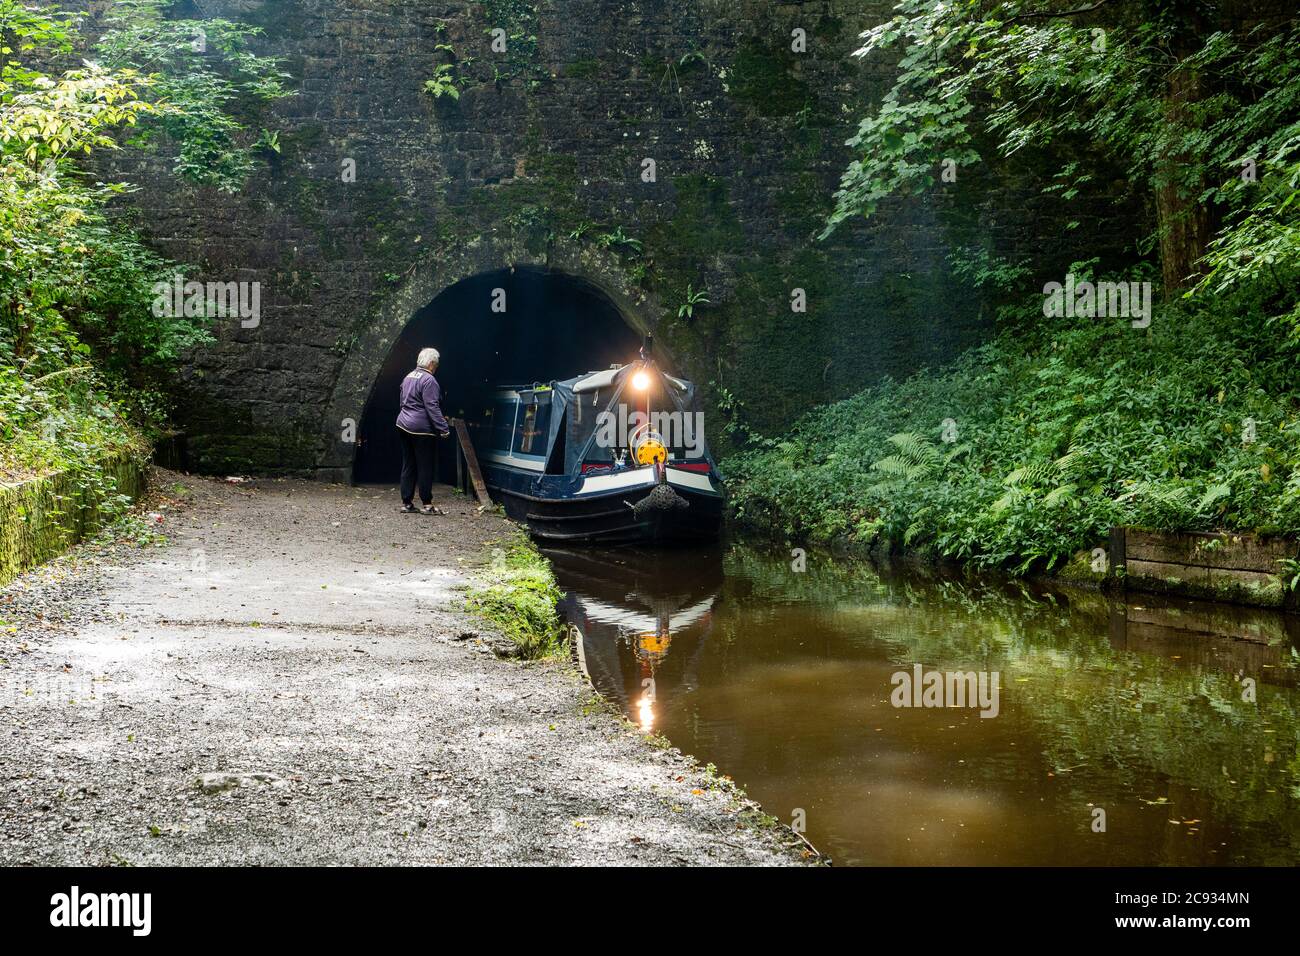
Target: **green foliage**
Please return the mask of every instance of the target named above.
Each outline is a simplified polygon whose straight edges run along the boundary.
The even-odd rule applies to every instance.
[[[243,44],[254,31],[219,20],[201,21],[208,52],[194,50],[198,22],[168,18],[171,4],[131,0],[113,5],[94,60],[61,75],[45,75],[41,65],[82,51],[75,17],[7,0],[0,4],[0,219],[0,476],[9,481],[56,470],[74,472],[86,488],[101,480],[96,464],[112,453],[145,454],[145,431],[160,424],[168,411],[163,386],[181,353],[209,338],[202,318],[153,315],[154,285],[172,280],[177,268],[154,253],[107,208],[128,186],[100,183],[76,165],[79,159],[119,149],[125,132],[135,132],[135,145],[162,131],[179,144],[178,171],[199,182],[235,189],[250,168],[249,149],[277,149],[276,136],[265,131],[245,148],[242,127],[225,111],[238,96],[269,99],[284,94],[274,64],[248,53]]]
[[[139,99],[136,73],[111,73],[93,64],[53,79],[13,61],[0,74],[0,440],[0,471],[7,480],[57,469],[73,469],[108,452],[140,449],[142,442],[127,416],[157,403],[148,385],[148,373],[170,363],[183,348],[203,338],[202,328],[192,319],[156,320],[150,313],[150,287],[163,276],[163,260],[146,250],[132,233],[109,223],[103,207],[120,188],[91,184],[75,169],[71,157],[116,146],[111,134],[155,110]],[[6,50],[65,49],[71,42],[65,21],[35,18],[4,2],[0,14]],[[128,395],[128,381],[139,389]]]
[[[889,437],[886,441],[897,449],[895,453],[875,462],[871,467],[886,477],[887,481],[916,481],[927,477],[936,470],[942,458],[925,437],[912,432],[902,432]]]
[[[1300,318],[1300,203],[1295,201],[1300,175],[1300,25],[1275,19],[1249,28],[1229,19],[1216,23],[1213,11],[1153,0],[1088,8],[1086,17],[1056,13],[1017,2],[903,0],[894,18],[865,32],[859,57],[898,56],[899,69],[891,89],[862,121],[850,144],[857,156],[845,171],[824,236],[850,217],[874,214],[884,198],[932,190],[947,159],[961,167],[1029,149],[1060,162],[1058,177],[1044,189],[1068,204],[1088,181],[1116,178],[1115,169],[1157,198],[1158,224],[1143,246],[1150,250],[1158,240],[1175,267],[1183,260],[1168,249],[1185,246],[1188,266],[1205,277],[1192,292],[1201,296],[1244,283],[1265,284],[1271,290],[1274,314],[1296,328]],[[1198,218],[1209,222],[1208,250],[1190,227]]]
[[[458,100],[460,95],[457,78],[454,66],[450,64],[440,64],[436,69],[433,77],[425,81],[423,91],[437,99],[446,96],[453,100]]]
[[[114,540],[132,544],[140,548],[161,546],[168,541],[167,535],[161,532],[157,523],[137,512],[127,512],[118,521],[106,530],[105,536]]]
[[[677,319],[689,319],[693,318],[696,306],[710,304],[707,290],[695,290],[689,282],[683,296],[683,301],[677,311]]]
[[[937,5],[921,0],[904,0],[895,18],[864,33],[860,58],[891,48],[901,51],[900,73],[878,109],[862,121],[852,144],[862,156],[846,172],[832,226],[851,215],[872,213],[883,196],[934,186],[941,158],[953,158],[961,165],[986,159],[974,146],[992,133],[995,150],[1005,156],[1029,146],[1047,147],[1061,139],[1087,141],[1124,165],[1132,178],[1160,186],[1175,174],[1164,160],[1178,156],[1185,185],[1197,184],[1203,176],[1230,186],[1244,156],[1260,156],[1264,144],[1282,145],[1288,138],[1279,120],[1293,115],[1300,97],[1295,81],[1300,75],[1299,33],[1294,25],[1271,36],[1258,31],[1240,37],[1220,30],[1193,35],[1186,24],[1151,3],[1131,21],[1077,23],[1065,18],[1020,19],[1020,3],[989,4],[972,0]],[[1166,105],[1172,71],[1233,76],[1239,83],[1213,87],[1186,112],[1173,115]],[[1072,181],[1080,177],[1077,164],[1062,162]],[[1192,43],[1189,53],[1178,57],[1172,47]]]
[[[1300,561],[1292,559],[1281,559],[1279,562],[1279,571],[1283,578],[1284,585],[1288,591],[1294,591],[1300,588]]]
[[[1205,260],[1206,271],[1195,292],[1219,292],[1239,286],[1259,286],[1273,290],[1281,302],[1293,303],[1290,310],[1278,316],[1293,337],[1300,337],[1300,302],[1296,302],[1295,287],[1300,276],[1300,120],[1270,139],[1275,145],[1270,155],[1262,157],[1263,173],[1257,182],[1249,182],[1237,176],[1217,193],[1233,211],[1228,224],[1210,244]],[[1300,86],[1299,79],[1292,86]]]
[[[1091,183],[1125,178],[1149,193],[1158,214],[1154,230],[1134,246],[1139,255],[1159,246],[1168,291],[1194,280],[1181,303],[1160,308],[1149,335],[1139,337],[1120,323],[1088,319],[1046,322],[1025,295],[1030,263],[1000,263],[984,250],[957,250],[951,257],[954,273],[996,303],[1001,336],[948,369],[881,386],[810,416],[777,449],[758,448],[733,463],[740,481],[733,500],[741,514],[792,534],[919,545],[939,555],[1020,570],[1054,563],[1097,540],[1114,524],[1295,533],[1300,530],[1300,385],[1293,372],[1300,322],[1300,25],[1276,20],[1251,27],[1214,19],[1217,11],[1154,0],[1065,10],[1020,2],[902,0],[893,19],[863,33],[862,57],[895,56],[899,66],[892,86],[862,121],[850,145],[857,155],[845,172],[824,235],[852,216],[872,216],[887,197],[923,194],[936,186],[946,160],[963,167],[1029,150],[1059,166],[1042,191],[1061,200],[1062,216]],[[953,419],[961,436],[944,455],[940,422]],[[1291,333],[1288,345],[1276,346],[1278,321]],[[1073,272],[1088,272],[1096,263],[1076,263]],[[1248,420],[1259,437],[1242,439]]]
[[[506,32],[506,49],[504,54],[493,52],[486,57],[493,65],[493,80],[499,84],[515,79],[525,79],[531,87],[547,76],[538,56],[538,12],[535,4],[529,0],[484,0],[483,11],[486,19],[484,45],[492,44],[492,30],[500,29]]]
[[[471,586],[467,602],[469,610],[488,621],[518,645],[520,656],[530,658],[543,657],[559,652],[564,646],[564,629],[557,612],[557,603],[562,596],[549,564],[524,535],[520,534],[504,549],[496,549],[492,563]]]
[[[460,100],[460,87],[466,84],[460,77],[459,66],[467,66],[471,60],[458,63],[456,59],[456,49],[449,43],[438,43],[434,50],[444,54],[452,60],[435,66],[432,78],[424,80],[424,91],[436,100],[444,98],[455,100]]]
[[[641,241],[625,233],[624,228],[620,225],[609,232],[601,234],[596,241],[599,247],[618,251],[626,255],[633,256],[639,255],[642,250],[643,245]]]
[[[753,449],[772,449],[778,447],[778,443],[761,435],[747,422],[745,404],[730,389],[716,381],[711,381],[710,388],[715,394],[715,404],[724,421],[723,432],[728,438],[744,443]]]
[[[93,49],[105,69],[140,75],[145,97],[158,107],[135,140],[137,146],[149,143],[161,133],[177,144],[176,172],[198,183],[230,192],[238,191],[255,166],[254,152],[274,140],[267,132],[254,137],[233,114],[235,106],[267,102],[291,95],[285,85],[290,76],[282,71],[277,60],[252,53],[248,44],[262,33],[260,29],[219,18],[188,19],[171,16],[174,0],[117,0],[105,16],[107,29]]]
[[[89,366],[70,368],[28,381],[10,366],[0,361],[0,481],[9,482],[52,471],[70,471],[79,474],[83,487],[102,479],[94,465],[105,456],[120,453],[144,456],[147,446],[129,418],[127,411]],[[102,501],[112,503],[113,494],[101,496]]]
[[[1300,534],[1300,382],[1295,375],[1296,350],[1278,348],[1259,298],[1241,294],[1193,306],[1178,304],[1157,310],[1148,335],[1129,328],[1127,323],[1094,319],[1054,320],[1004,334],[944,369],[873,388],[808,415],[778,441],[769,440],[725,462],[732,506],[741,519],[799,540],[905,544],[948,558],[1023,571],[1056,563],[1104,539],[1112,525],[1130,524],[1169,529]]]

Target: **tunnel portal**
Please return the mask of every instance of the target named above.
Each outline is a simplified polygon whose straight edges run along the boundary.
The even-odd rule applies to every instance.
[[[519,267],[475,275],[450,286],[412,317],[390,350],[373,385],[359,428],[352,477],[355,484],[396,484],[400,475],[401,452],[395,429],[401,380],[414,368],[419,349],[432,346],[442,354],[436,376],[442,388],[444,414],[475,420],[494,387],[552,381],[634,360],[642,340],[618,308],[597,286],[579,277],[532,267]],[[455,460],[452,442],[439,442],[438,481],[448,483],[455,481]]]

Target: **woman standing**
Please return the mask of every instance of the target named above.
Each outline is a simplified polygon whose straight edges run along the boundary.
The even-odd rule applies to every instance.
[[[403,504],[400,510],[405,513],[414,513],[416,509],[413,503],[417,482],[423,507],[419,510],[424,514],[442,513],[432,506],[432,494],[434,459],[434,437],[448,437],[449,427],[440,408],[440,387],[433,373],[440,362],[440,354],[435,348],[424,348],[419,352],[416,368],[405,377],[401,386],[399,412],[396,423],[402,446],[401,496]]]

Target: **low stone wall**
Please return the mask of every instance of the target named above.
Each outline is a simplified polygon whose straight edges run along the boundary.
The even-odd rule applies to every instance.
[[[100,507],[103,500],[99,493],[79,485],[74,477],[64,471],[16,484],[0,485],[0,585],[6,584],[19,573],[59,554],[101,528],[106,518]],[[122,455],[109,460],[104,467],[105,473],[115,480],[117,493],[128,495],[133,500],[138,499],[146,487],[144,463],[133,456]]]
[[[1300,544],[1293,540],[1227,533],[1205,534],[1153,532],[1134,528],[1120,528],[1112,532],[1112,563],[1123,570],[1126,587],[1137,590],[1179,594],[1265,607],[1282,607],[1288,599],[1280,561],[1300,557]]]
[[[1092,583],[1124,590],[1175,595],[1261,607],[1297,610],[1297,595],[1286,587],[1291,575],[1282,561],[1300,559],[1300,540],[1226,532],[1214,533],[1161,532],[1120,526],[1111,530],[1108,547],[1080,553],[1060,574],[1061,579],[1074,583]]]

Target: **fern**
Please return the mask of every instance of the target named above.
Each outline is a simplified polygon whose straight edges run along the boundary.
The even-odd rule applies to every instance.
[[[1059,504],[1069,503],[1077,500],[1077,486],[1071,482],[1053,489],[1042,500],[1043,505],[1049,507],[1053,507]]]
[[[438,99],[445,96],[458,101],[460,94],[457,77],[454,68],[451,64],[441,64],[436,67],[433,77],[425,81],[423,88],[424,92]]]
[[[926,477],[935,471],[943,463],[944,459],[925,437],[912,432],[902,432],[889,437],[887,441],[898,449],[897,453],[875,462],[872,467],[889,478],[913,481]]]
[[[1191,508],[1189,499],[1191,492],[1186,486],[1170,488],[1151,482],[1143,481],[1133,485],[1129,491],[1115,499],[1117,503],[1124,503],[1140,499],[1167,509],[1179,511]]]
[[[1012,486],[990,506],[991,513],[999,513],[1018,503],[1028,496],[1021,486]]]
[[[1037,462],[1032,464],[1018,467],[1008,474],[1003,480],[1003,485],[1007,487],[1034,487],[1042,484],[1055,473],[1054,463],[1048,462]]]
[[[962,443],[955,446],[943,456],[943,464],[947,465],[958,458],[964,455],[968,456],[972,449],[970,443]]]
[[[1205,512],[1212,506],[1231,495],[1231,486],[1225,483],[1217,483],[1210,486],[1195,506],[1195,510],[1199,513]]]
[[[1055,470],[1058,475],[1065,475],[1084,460],[1084,454],[1082,449],[1072,446],[1067,453],[1053,463]]]
[[[999,512],[1032,496],[1035,491],[1042,488],[1049,489],[1040,502],[1046,507],[1053,507],[1078,501],[1078,487],[1076,483],[1063,480],[1085,457],[1080,449],[1072,447],[1065,455],[1053,461],[1039,461],[1018,467],[1006,475],[1001,484],[1009,490],[991,505],[991,511]]]

